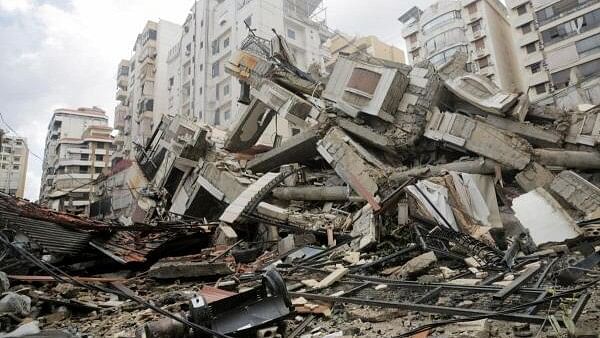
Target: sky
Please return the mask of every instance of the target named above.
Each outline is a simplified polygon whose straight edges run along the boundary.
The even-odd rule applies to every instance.
[[[194,0],[0,0],[0,113],[19,136],[27,137],[30,151],[43,158],[45,138],[48,125],[54,109],[62,107],[70,108],[98,106],[106,111],[111,120],[116,105],[115,96],[117,65],[122,58],[129,58],[137,35],[143,28],[147,20],[165,19],[177,23],[183,23]],[[327,11],[327,22],[330,27],[352,35],[373,35],[390,44],[404,49],[404,42],[401,36],[402,24],[396,19],[413,5],[424,8],[434,1],[428,0],[324,0]],[[29,159],[25,197],[34,201],[38,198],[42,167],[41,160],[30,154]],[[0,128],[7,130],[7,126],[0,124]]]

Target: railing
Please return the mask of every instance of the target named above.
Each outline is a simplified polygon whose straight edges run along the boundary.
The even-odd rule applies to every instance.
[[[597,3],[600,3],[600,0],[590,0],[586,2],[570,9],[565,11],[562,11],[551,17],[546,19],[542,20],[539,19],[537,13],[540,11],[536,11],[536,19],[538,22],[539,26],[542,26],[548,23],[559,19],[582,9],[590,6]]]

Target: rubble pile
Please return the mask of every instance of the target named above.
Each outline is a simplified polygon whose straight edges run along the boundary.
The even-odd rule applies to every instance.
[[[269,43],[252,37],[233,55],[226,69],[240,80],[246,110],[226,133],[179,116],[164,117],[148,144],[119,176],[102,180],[98,191],[105,192],[120,185],[131,192],[134,202],[128,215],[105,222],[56,213],[1,194],[0,215],[3,266],[1,312],[4,337],[24,337],[29,332],[63,337],[161,337],[234,336],[255,337],[427,336],[530,337],[537,335],[583,337],[597,336],[600,305],[597,286],[600,260],[600,107],[582,106],[572,112],[529,104],[526,94],[505,93],[485,77],[466,72],[463,54],[437,69],[427,62],[411,66],[360,56],[340,57],[329,75],[299,70],[284,39],[276,35]],[[293,134],[266,147],[274,123],[286,123]],[[98,204],[96,216],[111,215],[110,207]]]

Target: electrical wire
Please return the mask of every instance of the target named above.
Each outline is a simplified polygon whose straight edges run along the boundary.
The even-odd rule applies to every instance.
[[[123,298],[131,300],[145,307],[165,316],[181,323],[195,330],[218,337],[225,338],[231,338],[228,336],[192,322],[186,319],[176,315],[157,306],[148,302],[140,297],[116,290],[82,282],[78,280],[52,264],[42,261],[27,250],[9,241],[4,234],[0,234],[0,242],[6,246],[11,248],[24,258],[33,264],[49,274],[58,281],[63,283],[67,283],[82,287],[92,291],[114,294]]]

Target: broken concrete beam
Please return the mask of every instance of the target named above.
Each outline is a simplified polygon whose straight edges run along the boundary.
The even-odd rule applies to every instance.
[[[548,167],[570,169],[585,169],[589,170],[600,169],[600,153],[595,151],[573,151],[558,149],[534,149],[534,156],[536,161]]]
[[[332,272],[322,280],[318,282],[318,284],[314,287],[318,289],[326,288],[332,285],[343,278],[349,271],[349,269],[347,268],[342,267]]]
[[[165,261],[163,262],[158,262],[151,267],[148,272],[149,277],[157,279],[168,279],[191,278],[211,277],[231,275],[233,271],[226,263],[222,262],[211,263],[205,262],[175,261]]]
[[[527,192],[534,190],[537,188],[549,186],[548,185],[554,180],[554,176],[551,171],[536,162],[532,162],[527,168],[515,176],[516,181],[523,190]]]
[[[278,147],[257,156],[248,162],[246,169],[250,170],[256,173],[263,173],[279,167],[286,164],[303,162],[312,159],[318,155],[316,148],[318,137],[314,130],[308,130],[291,137]]]
[[[566,240],[578,237],[581,233],[575,222],[554,197],[549,192],[542,188],[537,189],[513,199],[512,209],[523,227],[528,230],[531,238],[537,246],[548,243],[560,243]]]
[[[322,97],[333,102],[339,110],[353,117],[358,117],[360,113],[378,117],[389,122],[393,122],[395,114],[409,82],[404,69],[381,66],[350,59],[341,56],[336,63]]]
[[[587,215],[594,213],[600,210],[600,189],[579,175],[572,171],[564,171],[559,174],[556,177],[550,184],[550,190],[555,193],[569,203],[571,206]]]
[[[247,188],[247,184],[240,181],[238,177],[229,171],[223,168],[218,166],[216,162],[202,161],[199,165],[199,174],[195,185],[199,185],[210,193],[217,199],[230,203],[234,200]]]
[[[523,123],[491,115],[490,115],[485,118],[479,118],[480,120],[497,128],[513,133],[522,137],[534,145],[541,147],[548,146],[554,146],[562,144],[563,139],[562,135],[557,132],[545,130],[530,123]]]
[[[566,141],[573,144],[581,144],[594,147],[600,142],[600,109],[592,109],[585,111],[576,111],[570,115],[571,124],[567,134]]]
[[[347,132],[366,144],[378,149],[391,153],[396,154],[394,147],[394,142],[390,138],[386,136],[376,132],[368,127],[357,124],[345,119],[338,119],[338,126],[345,130]]]
[[[516,104],[518,94],[505,92],[498,87],[489,79],[481,75],[465,73],[464,75],[460,76],[449,77],[445,79],[444,84],[447,89],[459,98],[476,107],[484,112],[501,116],[505,116],[508,111]]]
[[[232,224],[234,223],[242,217],[244,211],[254,199],[262,190],[281,175],[280,173],[267,173],[261,177],[246,189],[229,205],[221,216],[220,221]]]
[[[268,126],[275,114],[275,112],[269,109],[269,107],[257,99],[254,99],[236,121],[234,125],[229,128],[224,146],[225,149],[231,152],[239,152],[250,148],[255,145]]]
[[[256,208],[256,212],[261,215],[284,222],[288,220],[290,212],[288,209],[279,207],[275,205],[264,202],[260,202]]]
[[[532,149],[530,144],[525,140],[513,134],[505,132],[493,126],[459,114],[445,112],[441,113],[436,112],[432,116],[427,126],[425,136],[433,140],[446,142],[465,149],[477,154],[491,159],[512,168],[522,170],[530,163]]]
[[[390,175],[389,179],[395,182],[402,183],[413,177],[428,177],[439,176],[446,172],[452,171],[473,174],[489,175],[495,173],[495,168],[501,165],[496,162],[485,158],[476,158],[478,159],[457,161],[445,164],[430,166],[425,166],[411,169],[406,171],[394,173]]]
[[[237,234],[233,228],[225,224],[220,224],[215,231],[213,245],[221,245],[230,246],[237,242],[238,238]]]
[[[353,201],[360,202],[365,200],[358,196],[351,196],[351,189],[347,186],[301,186],[299,187],[282,187],[273,189],[272,193],[275,198],[283,200],[308,201]]]
[[[392,275],[396,277],[403,278],[420,274],[423,272],[436,262],[437,262],[437,258],[433,252],[428,252],[418,256],[410,260],[402,266],[390,268],[383,271],[383,275]]]
[[[381,208],[376,197],[378,190],[377,180],[382,177],[382,171],[372,166],[365,158],[365,154],[352,143],[351,139],[340,129],[334,126],[323,139],[318,142],[317,149],[321,155],[334,169],[339,176],[372,206],[375,211]]]
[[[307,101],[281,86],[271,81],[264,81],[258,90],[253,92],[256,98],[273,110],[279,115],[298,127],[303,129],[309,127],[307,120],[308,117],[314,117],[319,115],[315,108]]]

